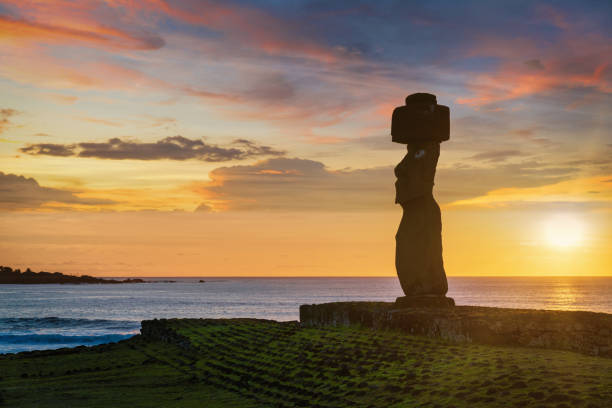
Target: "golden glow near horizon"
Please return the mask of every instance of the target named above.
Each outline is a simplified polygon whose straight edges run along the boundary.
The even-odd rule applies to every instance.
[[[459,2],[447,2],[433,12],[429,3],[399,2],[389,14],[388,4],[372,2],[368,8],[355,8],[330,2],[268,2],[256,5],[246,2],[83,0],[77,3],[8,0],[0,3],[0,259],[8,266],[104,276],[394,276],[394,236],[402,211],[394,205],[393,168],[405,154],[405,146],[390,143],[390,112],[411,92],[430,91],[451,109],[451,139],[442,144],[434,192],[442,210],[445,266],[448,276],[612,275],[612,116],[610,110],[612,67],[608,9],[597,4],[520,5],[500,11],[498,2],[482,2],[474,14]],[[457,17],[465,21],[458,34]]]
[[[556,215],[545,221],[544,229],[546,242],[550,245],[556,247],[565,248],[577,246],[583,244],[584,236],[584,224],[575,217],[568,215]]]

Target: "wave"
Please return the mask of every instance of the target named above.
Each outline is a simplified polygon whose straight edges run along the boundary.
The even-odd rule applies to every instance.
[[[14,334],[0,333],[0,345],[7,344],[31,345],[38,344],[85,345],[101,344],[104,343],[115,342],[129,338],[133,336],[133,334],[108,334],[95,336],[85,335],[72,335],[50,334]]]
[[[0,330],[19,330],[36,329],[59,328],[65,329],[76,328],[96,328],[123,329],[121,328],[129,329],[139,325],[139,321],[119,320],[95,319],[69,318],[50,317],[42,317],[38,318],[0,318]]]
[[[0,353],[12,353],[32,350],[55,349],[65,347],[73,347],[81,345],[89,346],[120,341],[131,337],[139,332],[140,322],[136,321],[122,320],[92,319],[49,317],[37,317],[33,318],[0,318]]]

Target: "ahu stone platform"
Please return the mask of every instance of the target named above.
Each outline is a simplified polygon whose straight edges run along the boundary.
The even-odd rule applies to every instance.
[[[394,329],[413,334],[441,338],[449,341],[512,346],[537,347],[573,351],[595,356],[612,357],[612,314],[577,311],[562,311],[500,308],[471,306],[397,308],[396,303],[376,302],[339,302],[322,304],[304,305],[300,306],[300,323],[305,326],[348,326],[355,325],[377,329]]]

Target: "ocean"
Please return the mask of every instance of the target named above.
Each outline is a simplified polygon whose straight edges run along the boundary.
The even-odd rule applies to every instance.
[[[0,285],[0,353],[10,353],[113,342],[128,338],[139,332],[141,320],[159,318],[216,318],[247,317],[287,321],[299,319],[298,305],[342,301],[392,301],[403,294],[396,277],[375,278],[205,278],[153,278],[148,280],[160,280],[175,279],[175,283],[158,283],[103,285]],[[458,305],[475,305],[514,308],[577,310],[612,313],[612,277],[449,277],[449,296],[453,297]]]

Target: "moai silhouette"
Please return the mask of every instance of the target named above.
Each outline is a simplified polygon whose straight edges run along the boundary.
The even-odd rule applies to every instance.
[[[392,141],[407,145],[407,154],[395,168],[396,182],[396,203],[402,205],[403,215],[396,236],[396,251],[395,264],[401,286],[406,296],[398,299],[397,304],[404,306],[453,306],[455,301],[445,297],[448,287],[442,256],[442,230],[440,209],[433,196],[434,179],[440,151],[440,143],[449,138],[449,111],[447,107],[438,104],[435,95],[424,93],[410,94],[406,99],[406,105],[395,109],[392,121]]]

